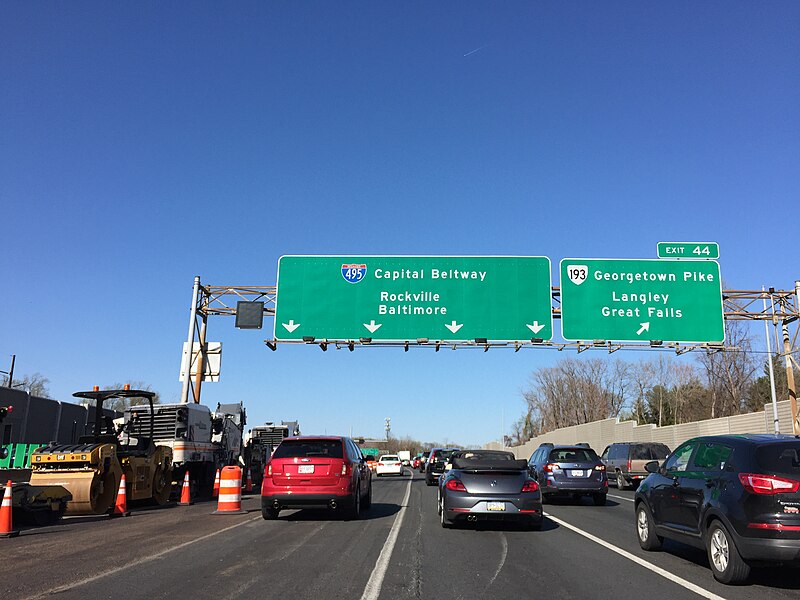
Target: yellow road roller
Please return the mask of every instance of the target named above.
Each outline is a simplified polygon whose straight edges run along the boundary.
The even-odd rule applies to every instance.
[[[72,497],[67,506],[66,515],[104,514],[113,509],[122,474],[126,476],[127,501],[150,500],[162,505],[169,500],[172,480],[172,449],[167,446],[156,446],[153,442],[153,392],[132,389],[125,389],[76,392],[73,396],[94,402],[94,431],[92,435],[80,437],[77,444],[51,443],[35,450],[31,457],[31,485],[59,485],[67,489]],[[150,404],[150,417],[149,437],[131,435],[123,428],[117,429],[111,418],[103,416],[103,403],[115,398],[145,398]]]

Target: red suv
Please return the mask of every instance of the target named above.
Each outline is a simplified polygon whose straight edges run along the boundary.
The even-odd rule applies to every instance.
[[[266,465],[261,489],[263,518],[267,520],[277,519],[280,509],[322,507],[335,511],[343,511],[346,517],[353,519],[359,518],[361,510],[370,508],[372,497],[371,473],[358,447],[352,439],[345,437],[304,436],[284,438]]]

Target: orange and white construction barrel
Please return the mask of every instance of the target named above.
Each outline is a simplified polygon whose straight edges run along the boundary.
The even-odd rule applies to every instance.
[[[236,466],[228,466],[221,469],[220,476],[220,484],[217,509],[213,514],[246,514],[246,511],[242,510],[241,506],[242,486],[242,471],[240,467]]]

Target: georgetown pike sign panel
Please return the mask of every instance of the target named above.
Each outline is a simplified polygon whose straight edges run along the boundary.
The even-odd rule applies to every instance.
[[[679,342],[722,343],[725,336],[719,263],[709,260],[585,259],[563,259],[561,263],[562,330],[564,339],[576,341],[592,340],[635,341],[652,340]]]
[[[274,338],[280,340],[357,340],[368,337],[373,341],[461,341],[470,340],[505,341],[548,340],[552,338],[552,314],[550,260],[545,257],[497,257],[381,256],[284,256],[279,259]]]

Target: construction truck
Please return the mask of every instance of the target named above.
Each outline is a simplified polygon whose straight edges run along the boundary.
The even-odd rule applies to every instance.
[[[36,449],[31,456],[31,486],[62,486],[73,496],[67,505],[66,514],[104,514],[113,509],[122,474],[125,474],[128,501],[149,500],[161,505],[169,501],[172,479],[172,449],[167,446],[155,444],[153,440],[154,424],[152,418],[135,428],[126,422],[121,430],[114,426],[112,419],[103,413],[103,404],[109,400],[121,398],[145,398],[152,408],[154,392],[130,389],[127,385],[125,389],[76,392],[73,396],[89,400],[94,409],[94,430],[92,434],[79,437],[77,444],[63,444],[54,442]]]
[[[263,474],[266,464],[273,452],[285,437],[301,435],[298,421],[282,421],[280,426],[271,421],[262,426],[253,427],[245,437],[244,451],[242,456],[243,470],[243,477],[245,481],[249,472],[255,488],[260,486],[263,478]]]
[[[153,434],[155,442],[171,448],[173,461],[172,482],[174,495],[178,495],[185,473],[189,473],[193,496],[208,496],[212,493],[215,474],[218,468],[238,464],[242,450],[243,428],[246,422],[246,413],[242,403],[218,404],[214,413],[205,405],[194,403],[160,404],[153,406],[133,406],[125,410],[124,421],[132,431],[139,432],[152,417],[153,423]]]
[[[25,447],[23,451],[28,449],[26,444],[13,444],[10,449],[5,446],[0,447],[0,499],[4,496],[7,483],[11,480],[12,498],[12,519],[15,524],[21,522],[29,524],[44,525],[52,524],[62,517],[72,496],[64,487],[56,485],[31,485],[28,481],[31,469],[25,468],[29,457],[25,454],[17,457],[17,451]],[[12,406],[1,406],[0,411],[0,424],[13,409]]]

